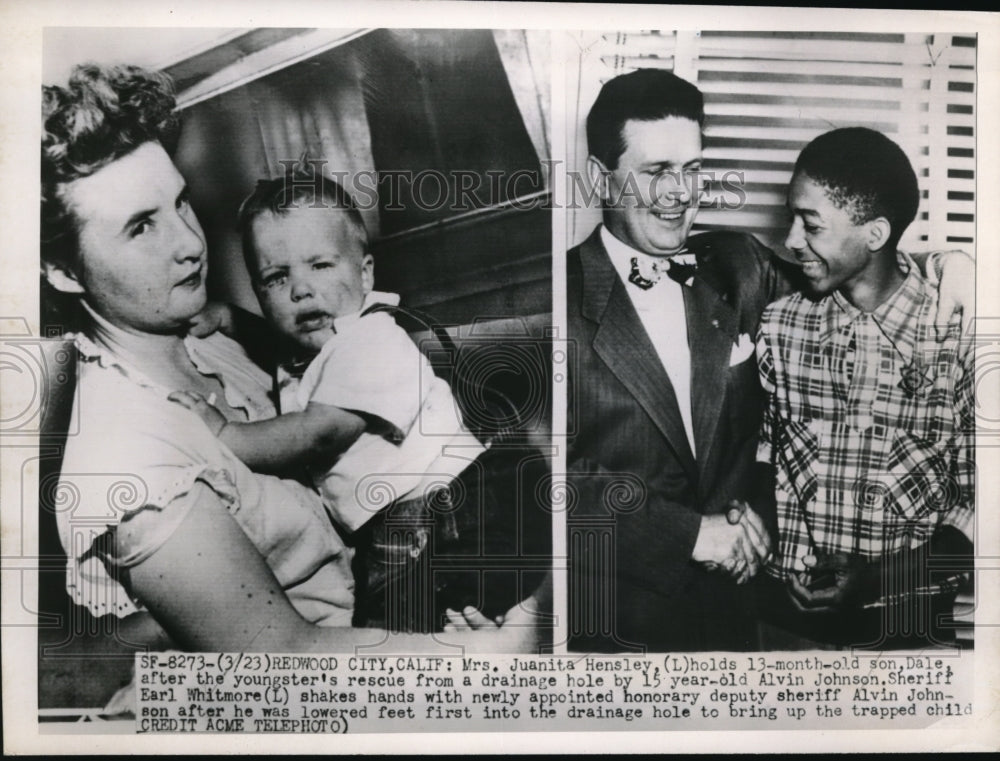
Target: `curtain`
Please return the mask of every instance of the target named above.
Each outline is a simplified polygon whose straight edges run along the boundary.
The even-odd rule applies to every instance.
[[[544,162],[551,157],[549,114],[551,114],[550,63],[550,33],[545,30],[494,30],[493,34],[510,86],[540,163],[545,166]],[[546,188],[551,178],[544,177]]]

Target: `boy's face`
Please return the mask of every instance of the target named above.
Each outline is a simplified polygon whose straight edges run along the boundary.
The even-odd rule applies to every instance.
[[[365,253],[363,239],[344,210],[325,208],[296,208],[283,215],[265,213],[254,219],[252,226],[256,271],[251,273],[257,295],[264,313],[274,326],[303,349],[318,351],[333,334],[333,319],[361,310],[365,295],[373,289],[373,258]]]
[[[839,208],[832,203],[824,188],[802,173],[795,173],[789,188],[787,206],[794,217],[784,245],[795,254],[811,292],[817,295],[824,295],[836,290],[851,286],[866,279],[874,272],[878,257],[869,247],[869,223],[855,224],[847,210]]]

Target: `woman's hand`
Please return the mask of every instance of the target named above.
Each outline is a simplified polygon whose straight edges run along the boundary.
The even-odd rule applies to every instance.
[[[539,650],[540,603],[531,596],[507,612],[501,627],[471,609],[463,618],[462,629],[434,634],[392,634],[377,629],[321,627],[307,622],[298,614],[265,561],[218,495],[206,484],[199,481],[184,495],[176,499],[185,517],[158,549],[128,570],[133,591],[180,648],[198,651],[254,652],[435,653],[460,656],[463,652],[490,653],[533,653]],[[133,528],[156,531],[161,512],[143,509],[130,519],[139,523]],[[132,551],[124,532],[116,532],[117,551],[124,556]]]
[[[494,630],[500,628],[504,621],[504,616],[500,615],[491,621],[476,608],[467,605],[460,613],[449,608],[445,611],[450,623],[444,625],[444,632],[468,631],[479,630]]]
[[[442,642],[462,645],[468,652],[489,653],[537,653],[541,642],[539,627],[540,615],[540,605],[534,596],[530,596],[493,621],[471,606],[466,607],[462,612],[446,611],[449,621],[443,629],[447,634],[460,636],[442,637]]]
[[[198,415],[213,434],[218,438],[222,431],[228,424],[228,420],[215,408],[211,402],[197,392],[185,391],[174,391],[167,396],[168,400],[177,403]]]

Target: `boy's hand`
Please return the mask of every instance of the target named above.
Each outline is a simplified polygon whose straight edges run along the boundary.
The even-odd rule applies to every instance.
[[[771,557],[770,537],[760,517],[745,503],[733,500],[730,504],[726,514],[703,516],[698,537],[692,552],[692,559],[710,570],[721,569],[741,584],[746,583]]]
[[[231,337],[234,329],[233,313],[230,305],[223,302],[217,302],[209,301],[203,309],[189,321],[188,330],[189,334],[195,337],[202,338],[218,331]]]
[[[832,612],[861,605],[878,597],[878,590],[872,580],[878,580],[878,573],[873,573],[874,567],[860,556],[843,553],[818,553],[803,559],[808,571],[791,575],[788,584],[788,593],[794,605],[802,612]]]
[[[190,410],[199,416],[213,434],[218,437],[229,422],[214,406],[199,393],[186,391],[175,391],[168,394],[168,399]]]
[[[969,333],[975,316],[975,261],[963,251],[954,250],[945,252],[937,252],[928,259],[927,269],[932,270],[936,259],[940,267],[940,276],[938,280],[938,304],[935,320],[936,337],[940,341],[944,339],[953,316],[957,313],[961,313],[961,328],[963,336]]]

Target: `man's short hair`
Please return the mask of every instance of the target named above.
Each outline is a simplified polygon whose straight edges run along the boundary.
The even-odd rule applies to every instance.
[[[640,69],[611,79],[604,84],[588,115],[586,126],[589,153],[601,161],[607,169],[615,169],[626,148],[623,131],[628,120],[654,121],[669,117],[690,119],[703,128],[705,119],[703,95],[698,88],[669,71],[658,69]]]
[[[174,112],[175,102],[172,82],[166,75],[131,65],[107,66],[85,64],[74,67],[66,86],[43,86],[42,94],[41,185],[41,255],[43,261],[71,270],[77,259],[79,223],[65,203],[62,191],[66,185],[95,173],[100,169],[129,154],[147,142],[159,142],[170,154],[175,149],[179,130],[179,120]]]
[[[894,249],[903,233],[915,218],[919,203],[918,181],[908,158],[898,145],[880,132],[862,127],[835,129],[816,138],[803,149],[795,164],[795,173],[802,173],[824,188],[829,199],[836,207],[847,212],[854,224],[862,224],[883,216],[891,223],[891,233],[886,246]]]
[[[325,177],[321,172],[305,169],[300,166],[278,178],[260,180],[251,194],[242,203],[237,214],[237,224],[242,240],[243,251],[250,274],[254,279],[257,267],[252,228],[254,220],[266,213],[284,217],[294,209],[305,208],[328,209],[344,213],[357,234],[364,253],[368,252],[368,233],[362,216],[352,196],[335,180]]]

